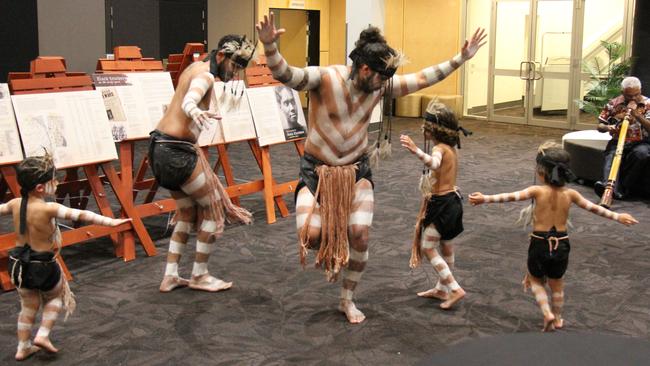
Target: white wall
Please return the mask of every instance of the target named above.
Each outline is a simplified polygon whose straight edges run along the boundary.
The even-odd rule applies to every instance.
[[[346,48],[346,56],[354,49],[354,44],[358,39],[361,32],[370,25],[376,26],[384,32],[385,6],[384,0],[347,0],[346,5],[347,39]],[[351,60],[347,58],[347,63],[351,65]]]
[[[80,71],[88,73],[94,72],[98,58],[103,57],[105,53],[106,36],[105,31],[105,0],[37,0],[38,22],[39,52],[40,56],[61,56],[65,58],[68,71]]]

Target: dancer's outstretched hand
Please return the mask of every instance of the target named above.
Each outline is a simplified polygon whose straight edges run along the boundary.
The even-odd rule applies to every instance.
[[[625,213],[621,213],[618,218],[618,222],[623,224],[627,226],[630,226],[638,223],[638,222],[634,217],[629,214]]]
[[[485,29],[481,28],[477,28],[475,32],[470,40],[466,40],[463,46],[461,51],[462,57],[466,60],[471,59],[477,52],[481,47],[487,43],[485,40],[487,36]]]
[[[401,145],[411,152],[411,153],[415,153],[417,151],[418,147],[408,135],[401,135],[400,138]]]
[[[285,28],[276,29],[274,21],[274,13],[270,12],[268,16],[265,14],[264,19],[254,26],[256,27],[258,33],[258,37],[261,42],[265,44],[269,44],[274,42],[285,32]]]
[[[474,206],[477,205],[479,205],[485,203],[485,198],[483,194],[479,192],[474,192],[469,195],[469,203]]]
[[[202,130],[209,127],[210,124],[214,122],[214,120],[219,120],[223,118],[217,113],[209,111],[201,111],[192,116],[192,118],[199,128]]]

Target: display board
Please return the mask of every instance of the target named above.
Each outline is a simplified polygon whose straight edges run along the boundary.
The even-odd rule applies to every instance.
[[[220,120],[216,120],[202,131],[198,141],[200,146],[205,146],[254,139],[257,137],[249,103],[248,97],[245,91],[245,84],[241,81],[231,81],[227,83],[216,82],[213,88],[214,96],[211,101],[210,109],[218,114],[223,118]]]
[[[279,86],[273,86],[252,88],[246,89],[260,147],[293,140],[306,137],[307,133],[307,125],[298,94],[295,90],[280,84]]]
[[[134,73],[123,73],[93,74],[92,78],[97,90],[101,92],[114,141],[120,141],[130,139],[139,139],[148,137],[150,132],[154,129],[162,117],[174,94],[174,89],[169,72],[136,72]]]
[[[26,156],[42,155],[45,149],[53,155],[55,165],[58,169],[106,161],[117,159],[117,154],[111,131],[100,90],[84,91],[15,95],[11,97],[21,138]]]
[[[23,159],[23,155],[13,107],[11,101],[8,84],[0,83],[0,165],[16,163]]]

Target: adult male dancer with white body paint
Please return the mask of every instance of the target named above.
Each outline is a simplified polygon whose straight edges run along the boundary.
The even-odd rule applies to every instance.
[[[149,150],[149,158],[156,180],[160,186],[169,189],[177,205],[176,224],[171,237],[164,277],[160,286],[160,292],[168,292],[179,286],[188,286],[193,289],[214,292],[230,288],[232,284],[213,277],[208,272],[207,263],[217,236],[223,232],[225,219],[250,223],[251,213],[233,205],[215,173],[196,144],[201,130],[212,119],[220,118],[217,114],[208,110],[213,93],[213,85],[217,77],[224,82],[231,80],[238,71],[246,67],[253,54],[254,47],[244,36],[226,35],[219,41],[217,49],[213,50],[204,61],[192,63],[181,75],[173,98],[165,114],[151,135]],[[197,232],[196,256],[190,281],[181,278],[178,273],[178,264],[191,230],[196,225]]]
[[[350,56],[353,61],[352,67],[342,65],[299,68],[290,66],[279,53],[275,42],[285,29],[275,29],[274,16],[271,12],[256,27],[266,55],[268,64],[277,80],[297,90],[308,90],[310,98],[309,119],[309,131],[301,164],[300,182],[297,188],[296,217],[300,240],[300,254],[302,264],[308,248],[319,248],[316,263],[324,267],[330,280],[335,281],[340,268],[344,267],[343,280],[339,308],[351,323],[361,323],[366,317],[353,303],[353,293],[365,268],[368,255],[368,232],[372,223],[374,204],[372,177],[366,153],[368,142],[368,126],[372,110],[386,92],[395,97],[402,96],[432,85],[446,77],[477,52],[485,37],[483,30],[477,30],[470,41],[465,43],[460,53],[450,60],[409,75],[393,75],[403,60],[402,55],[390,48],[377,28],[371,27],[363,31]]]

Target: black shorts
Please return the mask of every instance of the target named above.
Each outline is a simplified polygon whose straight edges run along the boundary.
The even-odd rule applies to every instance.
[[[461,196],[456,192],[451,192],[444,195],[438,196],[431,196],[427,199],[425,216],[422,220],[422,227],[425,228],[430,225],[433,224],[438,232],[441,236],[441,240],[451,240],[464,231],[462,220],[463,212]]]
[[[192,145],[186,143],[160,142],[160,140],[189,142],[165,134],[157,130],[150,132],[150,140],[148,156],[150,164],[156,180],[159,185],[170,190],[177,191],[181,190],[181,186],[189,179],[196,166],[198,157],[196,151]]]
[[[297,201],[298,192],[304,187],[306,186],[314,196],[318,186],[319,178],[316,172],[316,167],[320,165],[324,165],[324,163],[316,158],[312,155],[306,153],[301,157],[300,164],[299,181],[296,187],[294,201]],[[364,154],[355,162],[349,165],[357,164],[358,168],[356,172],[355,183],[362,179],[366,179],[371,183],[374,189],[374,184],[372,180],[372,174],[367,155]]]
[[[560,240],[556,249],[550,251],[548,240],[531,237],[528,253],[527,267],[530,274],[538,278],[542,278],[547,277],[553,279],[561,279],[565,273],[568,266],[568,262],[570,250],[570,243],[568,238]],[[566,232],[555,232],[551,234],[550,232],[533,232],[533,234],[542,237],[547,238],[551,235],[559,238],[566,236]]]
[[[53,289],[59,282],[61,278],[61,271],[59,265],[54,258],[55,254],[51,252],[34,252],[29,245],[25,244],[24,246],[16,247],[9,251],[9,272],[16,287],[46,291]]]

